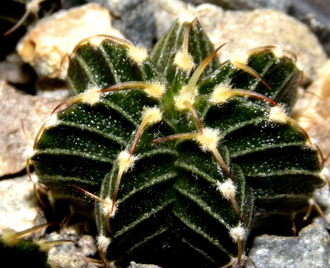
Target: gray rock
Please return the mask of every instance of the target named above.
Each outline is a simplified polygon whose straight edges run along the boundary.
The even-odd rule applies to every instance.
[[[1,234],[4,231],[9,230],[17,232],[25,230],[38,225],[46,223],[46,220],[43,215],[37,204],[37,201],[34,194],[32,182],[29,181],[27,175],[13,179],[1,180],[0,183],[0,194],[1,198],[0,207],[0,230]]]
[[[71,241],[55,247],[52,247],[49,253],[49,260],[59,265],[64,268],[94,268],[95,266],[88,262],[84,260],[84,256],[91,256],[95,255],[97,251],[96,242],[94,238],[90,235],[83,235],[79,232],[84,228],[81,226],[71,226],[62,228],[59,232],[53,232],[46,235],[47,241],[51,241],[64,240]]]
[[[178,14],[183,6],[183,2],[178,0],[156,0],[155,3],[155,9],[156,27],[157,31],[156,32],[156,39],[159,40],[164,33],[168,30],[169,30],[172,25],[176,19]]]
[[[27,72],[24,68],[24,64],[22,60],[16,53],[12,53],[7,56],[5,60],[0,62],[0,80],[3,80],[13,84],[23,84],[32,83],[33,73],[32,69]]]
[[[236,11],[226,11],[213,5],[208,4],[204,4],[197,7],[196,12],[205,30],[214,44],[218,46],[228,41],[228,43],[220,52],[221,58],[225,58],[230,57],[233,52],[237,50],[241,50],[246,51],[256,47],[268,45],[274,45],[293,52],[298,57],[298,64],[304,71],[305,76],[313,80],[316,77],[317,71],[326,61],[327,57],[322,47],[315,36],[304,24],[281,12],[272,10]]]
[[[183,0],[186,2],[192,3],[194,4],[211,3],[222,7],[228,9],[242,10],[247,9],[268,8],[279,10],[286,12],[288,11],[290,5],[290,1],[284,0],[206,0],[208,1],[200,0]]]
[[[303,228],[298,237],[285,237],[264,235],[259,237],[256,237],[249,255],[257,267],[268,268],[323,268],[330,267],[329,261],[330,257],[330,237],[326,229],[321,224],[315,223]],[[251,263],[246,266],[250,268],[254,267]]]
[[[217,5],[225,9],[242,10],[265,9],[263,8],[278,10],[287,13],[301,21],[309,27],[312,32],[316,34],[328,55],[330,55],[330,8],[329,1],[319,0],[205,0],[185,0],[183,1],[195,4],[210,3]]]
[[[319,0],[291,0],[292,4],[290,11],[290,15],[291,15],[303,22],[314,32],[324,47],[328,55],[330,55],[330,8],[329,1]]]
[[[156,27],[154,13],[154,2],[151,0],[102,0],[102,4],[109,9],[113,19],[113,23],[114,27],[121,31],[127,39],[137,44],[140,44],[144,46],[149,49],[151,49],[153,40],[155,36],[156,32]]]
[[[330,229],[330,203],[329,192],[330,190],[328,185],[326,185],[326,186],[320,189],[316,190],[314,194],[314,198],[317,204],[321,207],[323,215],[323,217],[320,217],[316,219],[316,221],[324,225],[329,231]]]
[[[129,267],[127,268],[160,268],[159,266],[155,265],[142,264],[138,264],[134,262],[131,262]]]
[[[25,167],[26,163],[26,158],[30,148],[24,134],[21,124],[21,119],[24,124],[25,131],[29,140],[33,145],[33,140],[39,128],[49,115],[55,106],[61,102],[57,101],[51,101],[44,98],[21,94],[12,87],[0,80],[0,120],[1,124],[0,133],[0,176],[15,174],[22,171]]]
[[[330,167],[330,112],[330,59],[318,71],[318,75],[311,85],[307,87],[306,91],[303,91],[293,111],[291,116],[303,127],[308,134],[319,147],[324,157],[324,163],[326,167]]]
[[[305,18],[308,16],[316,18],[317,20],[323,24],[323,25],[330,26],[330,18],[329,20],[330,8],[329,1],[327,0],[291,0],[292,4],[292,9],[291,13],[301,19]]]

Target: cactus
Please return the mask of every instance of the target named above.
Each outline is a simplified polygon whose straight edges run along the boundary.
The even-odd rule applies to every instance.
[[[126,265],[131,261],[157,264],[164,267],[242,267],[248,259],[245,254],[247,240],[254,227],[261,226],[273,215],[288,217],[307,205],[315,189],[324,185],[322,164],[319,151],[302,128],[288,115],[297,98],[297,87],[302,75],[291,53],[271,46],[254,49],[220,64],[216,54],[220,47],[215,50],[194,14],[189,10],[182,13],[169,31],[159,40],[150,56],[144,48],[118,38],[101,35],[82,40],[75,48],[70,58],[67,81],[75,95],[55,108],[49,119],[41,128],[36,138],[30,161],[34,166],[40,183],[49,187],[54,200],[72,205],[76,212],[95,218],[98,230],[97,239],[101,257],[106,265]]]
[[[26,237],[51,225],[52,224],[46,224],[38,226],[19,232],[7,231],[3,232],[0,238],[0,255],[4,264],[5,262],[7,267],[19,268],[27,266],[37,268],[55,268],[60,267],[48,259],[48,252],[52,246],[61,244],[72,241],[56,241],[48,242],[42,239],[40,240],[31,240],[24,238]]]

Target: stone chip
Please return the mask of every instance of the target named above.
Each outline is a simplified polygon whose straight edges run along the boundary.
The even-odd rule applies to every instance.
[[[1,124],[0,133],[0,176],[11,175],[20,172],[25,168],[26,158],[29,147],[24,134],[21,124],[21,119],[23,123],[29,142],[33,143],[33,139],[42,123],[46,120],[46,119],[55,106],[61,102],[57,100],[53,101],[40,97],[21,94],[16,90],[5,82],[0,80],[0,120]]]
[[[287,237],[263,235],[255,238],[252,248],[248,256],[255,262],[256,267],[271,268],[322,268],[329,267],[330,251],[330,237],[326,229],[321,224],[315,223],[303,228],[298,237]],[[246,268],[251,268],[255,266],[248,264]]]
[[[40,77],[52,75],[55,78],[65,79],[67,66],[67,62],[62,60],[69,55],[70,55],[76,44],[81,40],[87,37],[99,34],[112,35],[119,37],[123,37],[120,32],[112,28],[110,15],[107,9],[98,4],[94,3],[64,11],[59,11],[48,17],[42,19],[32,28],[20,42],[17,47],[18,52],[24,61],[32,66]]]

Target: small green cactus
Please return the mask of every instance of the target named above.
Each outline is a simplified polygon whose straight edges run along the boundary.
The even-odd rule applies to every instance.
[[[31,240],[25,239],[25,237],[31,235],[31,234],[49,226],[50,224],[45,225],[37,226],[30,229],[19,232],[7,231],[3,232],[0,237],[0,256],[3,263],[6,267],[17,268],[27,267],[42,268],[55,268],[60,267],[52,262],[48,259],[48,252],[52,246],[66,242],[64,241],[60,241],[48,242],[45,240]]]
[[[274,215],[289,217],[296,211],[306,206],[315,189],[324,185],[319,151],[302,128],[287,115],[296,101],[297,87],[302,75],[291,54],[272,46],[255,49],[220,64],[212,45],[195,16],[186,10],[156,45],[150,57],[145,49],[118,38],[101,35],[82,40],[71,55],[67,80],[75,96],[55,108],[50,118],[39,131],[30,160],[36,170],[40,183],[48,186],[55,200],[63,201],[75,207],[76,211],[95,218],[97,224],[100,255],[106,265],[126,265],[131,261],[157,264],[164,267],[242,267],[248,259],[245,255],[246,242],[252,229],[263,224],[267,217]]]

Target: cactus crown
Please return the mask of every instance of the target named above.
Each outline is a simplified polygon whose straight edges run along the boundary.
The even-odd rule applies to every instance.
[[[229,263],[236,267],[242,267],[247,259],[244,255],[246,242],[249,234],[259,220],[275,214],[287,216],[306,205],[314,190],[323,184],[318,151],[306,134],[288,114],[295,102],[301,73],[289,53],[277,53],[278,48],[271,46],[254,49],[220,64],[215,50],[193,13],[188,10],[182,13],[169,31],[159,41],[149,57],[145,49],[118,38],[100,35],[81,41],[71,55],[67,81],[75,94],[72,98],[55,108],[49,121],[44,124],[37,137],[31,159],[41,183],[49,187],[55,199],[69,202],[80,212],[95,218],[98,229],[98,244],[104,263],[126,264],[130,261],[153,263],[166,267],[218,267]],[[82,188],[93,199],[87,199],[74,185]]]

